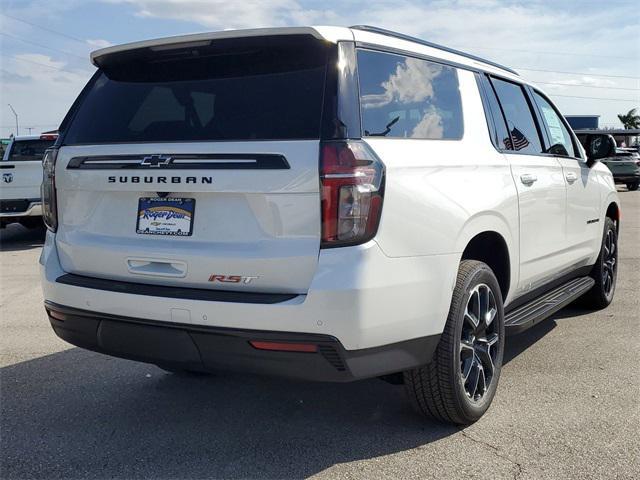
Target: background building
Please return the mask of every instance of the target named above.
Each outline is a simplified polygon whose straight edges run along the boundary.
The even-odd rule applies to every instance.
[[[599,121],[600,115],[567,115],[565,117],[570,125],[574,130],[587,129],[597,129],[599,126]]]

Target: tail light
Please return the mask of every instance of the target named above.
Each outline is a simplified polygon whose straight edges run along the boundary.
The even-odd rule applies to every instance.
[[[55,147],[45,150],[43,161],[43,179],[41,187],[41,195],[43,220],[48,229],[55,233],[57,226],[57,207],[55,181],[55,167],[58,151]]]
[[[40,140],[49,140],[54,141],[57,139],[58,135],[56,134],[44,134],[40,135]]]
[[[300,343],[270,342],[271,341],[257,341],[253,340],[248,342],[249,344],[259,350],[281,351],[294,352],[304,352],[308,353],[317,352],[318,348],[316,344]]]
[[[340,141],[338,142],[322,142],[321,147],[320,169],[322,194],[321,200],[322,220],[322,248],[361,244],[374,237],[378,228],[382,208],[385,170],[384,164],[363,141]]]

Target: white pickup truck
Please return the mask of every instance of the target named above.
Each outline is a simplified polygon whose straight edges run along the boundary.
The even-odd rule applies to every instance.
[[[7,224],[17,222],[28,228],[33,228],[42,225],[42,217],[40,194],[40,186],[42,182],[42,159],[47,148],[51,147],[57,138],[56,134],[46,134],[31,136],[19,136],[12,139],[5,152],[0,165],[2,176],[0,192],[0,228],[4,228]]]

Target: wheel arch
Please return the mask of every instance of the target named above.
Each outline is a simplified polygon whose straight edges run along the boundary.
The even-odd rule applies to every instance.
[[[506,304],[510,293],[514,291],[518,279],[519,267],[517,227],[514,236],[506,219],[496,215],[490,214],[473,217],[466,225],[458,241],[458,251],[462,253],[460,260],[471,259],[484,262],[494,271],[501,289],[503,300]]]
[[[493,271],[498,281],[501,291],[504,300],[510,291],[511,275],[511,262],[507,245],[505,240],[499,233],[492,231],[485,231],[472,238],[462,254],[461,260],[477,260],[487,264]]]
[[[617,228],[619,228],[620,219],[620,209],[617,201],[613,200],[609,200],[607,206],[606,212],[605,213],[605,217],[611,218],[614,222]]]

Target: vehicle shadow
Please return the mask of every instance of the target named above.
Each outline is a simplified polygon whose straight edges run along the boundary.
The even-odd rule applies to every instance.
[[[0,251],[19,251],[42,247],[44,243],[46,229],[43,225],[41,228],[28,229],[19,224],[15,223],[9,225],[0,231]]]
[[[508,336],[506,339],[503,360],[503,364],[507,364],[526,350],[532,346],[554,329],[557,325],[554,319],[559,314],[555,314],[552,318],[547,319],[519,334]]]
[[[155,367],[113,358],[75,348],[0,369],[1,393],[1,446],[3,478],[269,478],[273,479],[308,477],[339,463],[371,458],[415,448],[446,437],[458,431],[456,427],[427,421],[414,414],[403,396],[403,389],[375,379],[347,384],[308,383],[241,375],[185,376],[167,374]]]
[[[569,319],[594,312],[582,306],[579,300],[570,304],[550,317],[519,334],[508,336],[506,340],[503,364],[506,364],[518,356],[532,346],[557,327],[557,320]]]

